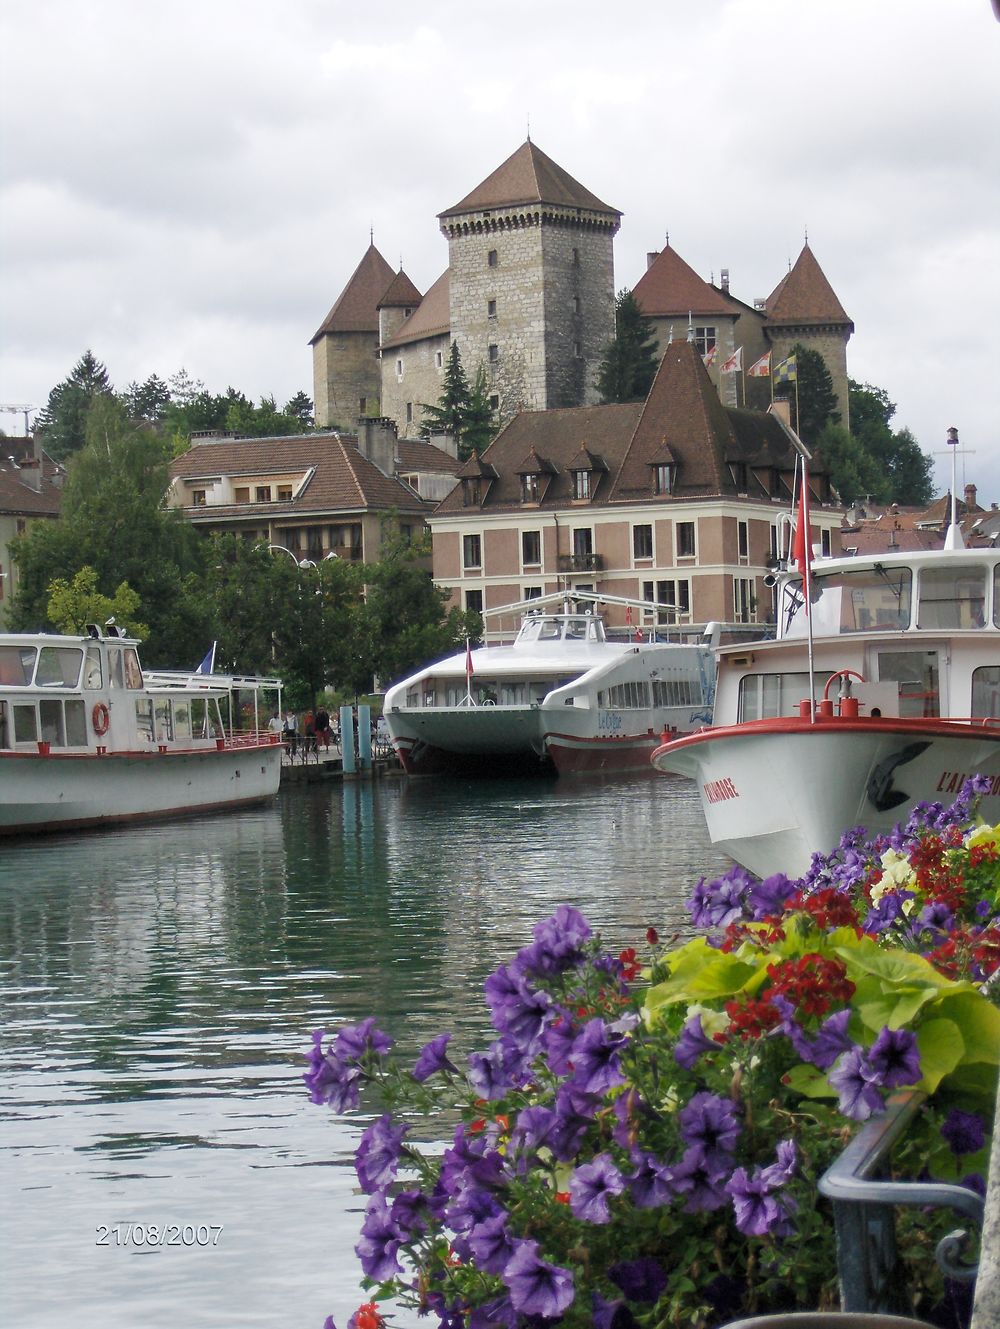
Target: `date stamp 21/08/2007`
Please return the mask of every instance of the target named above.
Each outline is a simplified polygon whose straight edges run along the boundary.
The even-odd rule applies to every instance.
[[[214,1247],[218,1245],[223,1231],[223,1225],[162,1223],[147,1223],[120,1222],[97,1225],[95,1245],[100,1246],[134,1247],[141,1248],[178,1246],[189,1247]]]

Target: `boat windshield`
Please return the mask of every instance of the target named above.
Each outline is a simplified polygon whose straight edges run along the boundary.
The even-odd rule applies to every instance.
[[[912,573],[910,568],[875,563],[871,568],[827,573],[813,572],[810,581],[812,628],[815,635],[838,635],[908,628],[911,622]],[[783,585],[779,634],[787,638],[807,635],[807,622],[804,610],[802,580],[795,579]]]
[[[519,644],[539,642],[572,641],[582,641],[600,639],[599,620],[587,615],[534,615],[525,619],[519,631],[517,639]]]
[[[33,647],[9,645],[0,646],[0,685],[26,686],[30,684],[37,650]]]

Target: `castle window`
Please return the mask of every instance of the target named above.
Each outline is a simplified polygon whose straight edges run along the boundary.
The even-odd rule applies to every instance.
[[[696,554],[696,546],[695,523],[691,522],[677,522],[675,527],[676,535],[676,554],[678,558],[693,558]]]
[[[494,343],[488,345],[488,359],[490,363],[498,363],[499,359],[499,346]]]
[[[435,353],[435,365],[437,369],[441,369],[443,366],[443,354],[440,350]]]
[[[588,500],[591,496],[591,473],[587,470],[578,470],[573,472],[574,484],[574,499],[579,500]]]
[[[236,487],[234,491],[234,501],[237,503],[249,503],[250,499],[250,490],[247,485],[242,487]]]
[[[530,503],[539,501],[539,476],[535,473],[530,473],[521,475],[521,494],[522,502]]]
[[[463,569],[479,569],[481,565],[481,538],[479,534],[463,536]]]
[[[579,248],[572,248],[572,262],[573,266],[579,266],[580,261],[579,252]]]
[[[359,398],[359,415],[365,416],[367,412],[367,398],[363,396]]]
[[[488,252],[488,266],[495,269],[498,265],[498,255],[497,250],[493,249]]]
[[[696,327],[694,329],[694,342],[699,354],[704,356],[716,346],[716,328],[712,326]]]
[[[831,531],[824,527],[821,531],[821,552],[823,557],[831,557]]]
[[[412,424],[413,418],[413,402],[406,402],[406,424]]]
[[[641,524],[633,526],[633,557],[637,560],[653,559],[653,537],[652,526],[648,524]]]
[[[268,503],[272,501],[272,491],[270,486],[257,486],[255,490],[255,503]]]
[[[397,379],[401,382],[403,375],[403,361],[400,357],[396,362],[396,369]]]
[[[541,531],[535,530],[522,532],[522,565],[527,566],[541,565]]]
[[[581,312],[581,301],[579,296],[573,296],[573,311],[575,315],[579,315]]]
[[[582,358],[582,344],[577,340],[574,344],[574,357],[578,359]]]
[[[494,298],[487,302],[487,314],[489,319],[496,319],[497,315],[497,302]]]
[[[492,394],[489,398],[489,403],[491,411],[497,411],[499,408],[500,402],[498,394]]]

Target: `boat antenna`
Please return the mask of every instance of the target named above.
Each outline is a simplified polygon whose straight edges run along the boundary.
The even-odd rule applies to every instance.
[[[950,521],[944,544],[944,549],[951,550],[964,548],[964,540],[957,520],[956,471],[957,456],[959,448],[959,439],[957,427],[950,427],[947,432],[946,442],[951,454],[951,484],[950,507]]]

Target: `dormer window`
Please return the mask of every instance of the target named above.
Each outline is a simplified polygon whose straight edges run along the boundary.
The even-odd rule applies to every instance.
[[[522,502],[527,503],[535,503],[539,502],[540,489],[539,480],[539,476],[536,472],[521,475],[521,494]]]
[[[207,501],[207,491],[204,489],[196,489],[192,491],[192,504],[195,506],[205,506]]]
[[[480,506],[482,502],[482,485],[480,476],[467,477],[462,480],[464,506]]]
[[[748,470],[746,462],[730,462],[729,467],[732,479],[738,492],[743,493],[748,493]]]
[[[657,494],[673,494],[676,477],[676,469],[675,465],[668,463],[654,465],[654,489]]]
[[[575,470],[573,473],[574,487],[574,500],[589,500],[591,496],[591,472],[588,470]]]
[[[776,468],[771,468],[770,473],[770,496],[777,498],[782,497],[782,491],[781,472]]]

